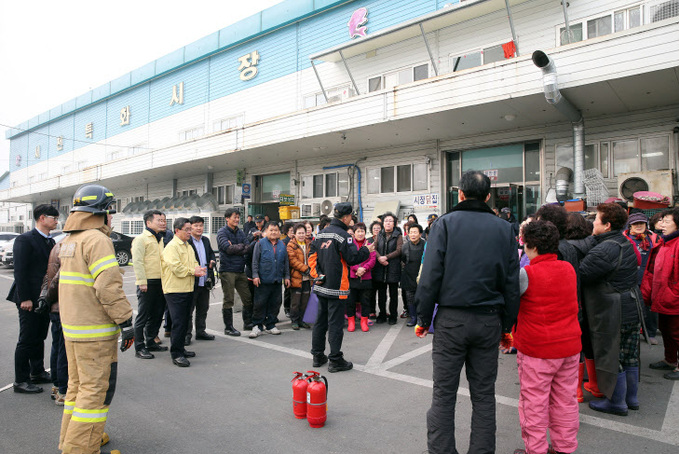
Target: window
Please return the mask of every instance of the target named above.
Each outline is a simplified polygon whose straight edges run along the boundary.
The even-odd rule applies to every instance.
[[[302,177],[302,198],[313,198],[344,197],[348,196],[349,190],[349,179],[347,171],[343,169],[338,172],[331,172],[323,174],[310,175]]]
[[[394,192],[394,169],[393,165],[388,167],[382,167],[380,173],[381,184],[380,185],[380,192],[385,193]]]
[[[217,234],[219,230],[220,229],[226,225],[225,217],[221,216],[223,217],[212,217],[211,220],[211,234]]]
[[[670,134],[665,135],[630,138],[599,142],[592,144],[587,144],[585,148],[585,170],[592,168],[598,168],[606,179],[615,177],[622,173],[662,170],[669,169],[670,145]],[[573,158],[572,147],[569,143],[556,146],[556,171],[561,167],[567,167],[573,169]],[[613,171],[611,175],[611,166]]]
[[[325,197],[333,197],[337,196],[337,174],[336,173],[332,174],[325,174]]]
[[[610,12],[605,15],[578,20],[569,23],[570,32],[570,40],[567,39],[565,26],[559,27],[558,35],[558,41],[563,45],[597,37],[606,35],[614,32],[618,32],[640,26],[643,22],[642,11],[642,6],[638,5],[630,8]]]
[[[556,146],[556,171],[562,167],[565,167],[574,170],[574,161],[573,148],[571,144],[561,144]],[[584,170],[594,168],[598,168],[596,157],[596,153],[597,149],[595,144],[585,144],[585,165]]]
[[[501,44],[497,44],[474,50],[463,54],[451,55],[450,62],[451,72],[455,72],[487,64],[505,59],[504,52]]]
[[[120,150],[116,150],[107,154],[107,161],[111,161],[119,159],[121,156],[121,152]]]
[[[372,77],[368,79],[368,92],[377,91],[383,89],[389,89],[399,85],[406,84],[411,82],[425,79],[429,77],[429,65],[427,63],[401,69],[383,74],[378,76]]]
[[[177,193],[177,197],[195,195],[197,195],[197,190],[195,189],[191,189],[193,190],[189,190],[179,191]],[[142,200],[143,202],[143,197]]]
[[[355,92],[351,86],[347,85],[345,86],[337,87],[325,90],[328,97],[328,103],[331,103],[345,100],[351,97],[355,96]],[[304,108],[309,108],[326,104],[326,100],[324,95],[321,91],[316,93],[304,96]]]
[[[219,120],[214,122],[214,132],[227,130],[242,127],[244,123],[244,115],[235,116]]]
[[[128,147],[128,156],[134,156],[144,152],[145,148],[144,144],[139,144],[139,145]]]
[[[313,196],[314,198],[323,197],[323,182],[324,176],[322,175],[314,175],[313,178]]]
[[[367,169],[367,191],[374,194],[383,193],[422,191],[428,190],[428,165],[424,163],[419,163],[415,164],[409,164]]]
[[[130,234],[135,235],[140,235],[143,231],[144,228],[143,221],[132,221]]]
[[[679,3],[676,2],[676,0],[671,0],[653,6],[649,6],[649,10],[650,22],[657,22],[666,19],[674,17],[679,16]]]
[[[588,38],[592,38],[609,34],[612,32],[612,18],[609,14],[605,16],[587,21],[587,34]]]
[[[641,158],[642,170],[663,170],[669,168],[669,136],[659,136],[661,137],[643,138],[640,140]]]
[[[237,203],[234,199],[235,185],[231,184],[232,185],[222,185],[224,186],[213,187],[212,192],[216,199],[219,205],[230,204]]]
[[[540,181],[540,146],[538,142],[528,143],[524,144],[525,162],[525,181]]]
[[[179,133],[179,140],[182,141],[194,140],[204,135],[204,126],[200,126],[187,130],[183,131]]]

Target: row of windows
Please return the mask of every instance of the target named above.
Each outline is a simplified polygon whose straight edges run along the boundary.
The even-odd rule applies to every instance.
[[[419,164],[409,164],[367,169],[367,192],[370,194],[377,194],[401,192],[421,191],[425,191],[429,189],[428,178],[428,165],[424,163]]]
[[[679,16],[679,2],[674,0],[663,2],[650,2],[608,12],[602,15],[576,20],[569,23],[570,36],[566,33],[565,25],[558,28],[557,40],[562,45],[572,43],[634,28],[646,23],[651,23],[670,18]]]
[[[612,178],[624,173],[646,171],[667,170],[670,166],[670,137],[667,133],[663,135],[601,141],[585,145],[585,169],[599,169],[605,178]],[[556,168],[565,167],[573,169],[573,150],[570,144],[556,145]]]
[[[244,115],[238,115],[236,116],[218,120],[213,123],[213,132],[217,132],[242,127],[244,123]],[[179,141],[182,142],[197,139],[205,135],[205,127],[201,125],[179,132]]]
[[[349,177],[347,171],[345,170],[338,172],[330,172],[322,174],[310,175],[302,177],[302,198],[315,198],[340,197],[347,197],[349,194]]]
[[[417,191],[425,191],[429,189],[428,172],[428,165],[424,163],[418,163],[372,168],[368,168],[366,173],[367,181],[367,193],[372,194],[382,194]],[[349,193],[349,174],[343,170],[338,172],[330,172],[321,174],[302,176],[302,199],[314,198],[347,197]]]

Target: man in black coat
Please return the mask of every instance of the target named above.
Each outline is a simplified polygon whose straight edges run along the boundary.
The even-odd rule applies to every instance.
[[[210,295],[210,291],[213,287],[215,282],[215,276],[216,256],[211,246],[209,239],[203,236],[204,226],[204,219],[199,216],[193,216],[188,220],[191,224],[192,228],[191,236],[189,242],[194,252],[199,265],[208,269],[207,275],[202,277],[195,277],[195,283],[191,311],[189,315],[187,334],[185,340],[185,345],[189,345],[191,341],[193,320],[192,319],[193,311],[195,310],[196,339],[201,340],[214,340],[215,336],[206,332],[206,320],[209,307]]]
[[[39,296],[43,279],[46,273],[49,255],[55,243],[49,234],[58,225],[59,211],[51,205],[38,205],[34,210],[35,228],[17,237],[14,242],[14,282],[6,298],[17,305],[19,316],[19,338],[15,353],[15,381],[13,385],[14,391],[20,393],[38,393],[44,390],[35,384],[51,382],[51,378],[44,368],[44,341],[47,335],[49,324],[49,316],[36,314],[34,310]]]
[[[466,171],[460,179],[459,194],[460,203],[432,224],[415,299],[418,312],[418,323],[415,330],[419,337],[425,336],[431,323],[435,303],[439,304],[436,316],[432,355],[433,361],[433,392],[432,405],[427,415],[429,453],[455,453],[455,408],[461,368],[465,366],[473,405],[469,453],[478,454],[495,452],[496,419],[495,414],[495,384],[498,366],[498,346],[503,332],[509,332],[518,314],[520,296],[518,248],[512,225],[496,216],[486,203],[490,196],[490,179],[479,171]]]

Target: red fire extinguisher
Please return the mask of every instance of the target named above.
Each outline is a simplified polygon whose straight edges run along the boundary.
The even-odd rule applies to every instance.
[[[307,399],[307,420],[312,428],[318,428],[323,427],[327,417],[327,397],[328,383],[326,377],[321,376],[319,372],[311,371],[307,371],[307,381],[309,382],[306,393]]]
[[[307,404],[306,399],[308,383],[306,375],[300,372],[294,372],[295,376],[292,380],[293,400],[293,408],[294,414],[297,419],[302,419],[306,418],[307,410]]]

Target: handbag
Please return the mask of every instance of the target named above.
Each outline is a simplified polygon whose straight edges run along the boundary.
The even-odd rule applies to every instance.
[[[318,296],[314,293],[312,289],[303,318],[303,322],[310,324],[316,323],[318,315],[318,307],[319,303],[318,300]]]

